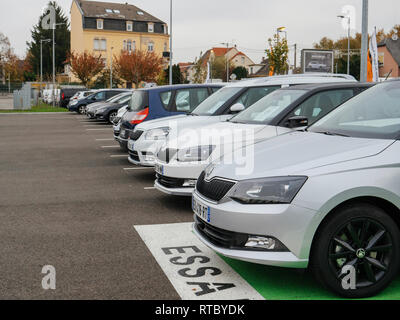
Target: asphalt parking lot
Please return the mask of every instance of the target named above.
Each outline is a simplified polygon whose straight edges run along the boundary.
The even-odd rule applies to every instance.
[[[2,222],[0,226],[0,252],[1,260],[0,295],[2,299],[179,299],[178,295],[148,250],[133,226],[140,225],[187,222],[193,221],[189,199],[172,198],[161,194],[153,189],[154,174],[152,170],[124,170],[132,168],[112,137],[112,129],[109,125],[91,122],[81,115],[67,114],[28,114],[0,115],[0,178],[0,213]],[[57,290],[42,290],[42,268],[45,264],[55,266],[57,274]]]

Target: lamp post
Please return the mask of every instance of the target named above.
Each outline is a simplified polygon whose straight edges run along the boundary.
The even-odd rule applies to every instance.
[[[226,57],[226,78],[227,80],[225,81],[229,82],[229,61]],[[229,48],[229,42],[225,43],[221,43],[222,45],[226,45],[227,50],[226,53],[227,55]]]
[[[172,0],[170,0],[170,59],[169,78],[169,82],[171,86],[173,83],[173,75],[172,71],[173,63],[172,59],[173,59],[173,50],[172,25],[173,21],[171,20],[173,19],[172,12],[173,8],[173,4]]]
[[[369,7],[368,0],[363,0],[362,7],[362,37],[361,52],[360,81],[362,82],[366,82],[367,80],[367,70],[368,48],[368,11]]]
[[[348,27],[348,42],[347,59],[347,73],[349,76],[350,72],[350,36],[351,24],[351,20],[350,16],[338,15],[338,18],[343,19],[347,19]]]
[[[55,106],[55,31],[56,27],[60,25],[64,25],[66,23],[54,23],[53,26],[53,30],[52,34],[53,38],[53,91],[52,89],[53,95],[52,93],[53,99],[53,106]]]
[[[213,83],[213,62],[214,52],[215,51],[211,50],[210,57],[210,73],[211,83]]]
[[[282,33],[286,34],[285,35],[286,44],[288,44],[287,41],[287,34],[286,27],[281,27],[277,28],[277,35],[279,39],[279,34]],[[289,64],[289,68],[288,69],[290,68],[289,60],[286,62]]]
[[[113,53],[112,53],[114,48],[112,46],[111,48],[111,55],[110,70],[110,89],[114,88],[113,87]]]
[[[43,43],[48,43],[52,40],[50,39],[42,39],[44,40],[40,40],[40,88],[39,92],[41,93],[42,92],[43,74],[43,51],[42,49]]]

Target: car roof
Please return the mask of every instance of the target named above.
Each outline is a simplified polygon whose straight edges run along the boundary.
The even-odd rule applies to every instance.
[[[230,84],[226,87],[250,87],[270,85],[287,85],[301,83],[307,84],[308,83],[315,83],[338,82],[358,82],[353,76],[341,74],[323,73],[308,73],[306,74],[300,74],[284,75],[274,76],[252,79],[248,79]]]
[[[149,88],[144,88],[138,89],[144,91],[172,90],[181,89],[200,88],[205,88],[212,87],[219,88],[223,87],[227,84],[225,83],[207,83],[203,84],[184,84],[168,85],[155,87]]]
[[[358,82],[335,82],[333,83],[322,83],[306,84],[302,84],[289,87],[280,89],[283,90],[304,90],[308,91],[317,90],[322,90],[340,88],[368,88],[373,86],[377,83],[366,82],[362,83]]]

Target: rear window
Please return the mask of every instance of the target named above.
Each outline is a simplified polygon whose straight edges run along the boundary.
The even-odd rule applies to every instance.
[[[140,90],[136,90],[132,95],[132,99],[131,99],[129,107],[129,111],[137,112],[143,110],[147,108],[149,104],[148,101],[148,92],[146,91]]]

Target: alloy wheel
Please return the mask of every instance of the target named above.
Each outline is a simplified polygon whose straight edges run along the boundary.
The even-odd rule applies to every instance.
[[[350,221],[340,227],[330,242],[328,251],[329,257],[329,266],[340,282],[345,274],[341,272],[345,266],[350,266],[354,267],[356,278],[356,288],[365,288],[373,285],[381,280],[389,269],[393,254],[393,244],[391,236],[384,226],[377,221],[370,218],[358,218]]]

